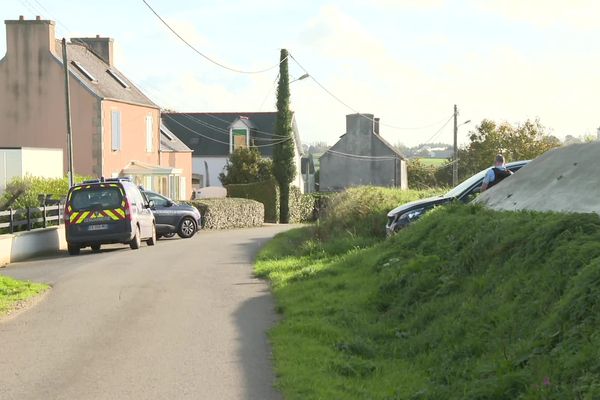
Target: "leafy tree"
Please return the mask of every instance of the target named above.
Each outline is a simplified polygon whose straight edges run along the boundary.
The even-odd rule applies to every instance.
[[[290,190],[289,185],[294,179],[296,174],[294,159],[294,141],[292,135],[292,113],[290,109],[290,97],[288,67],[288,53],[286,49],[282,49],[280,56],[280,69],[277,93],[277,108],[276,127],[275,132],[282,140],[276,143],[274,147],[273,160],[273,173],[278,183],[280,190],[280,223],[289,223],[289,194]]]
[[[259,182],[271,179],[273,177],[272,172],[272,164],[271,160],[263,158],[256,148],[252,147],[248,148],[237,148],[231,155],[225,167],[225,172],[220,173],[219,178],[223,185],[234,184],[241,184]]]
[[[503,154],[508,161],[533,159],[551,149],[561,145],[560,140],[546,133],[545,127],[537,119],[534,121],[528,120],[524,123],[514,126],[506,122],[499,124],[490,120],[483,120],[469,136],[470,142],[467,146],[459,149],[459,180],[464,179],[489,166],[493,163],[495,155],[499,153]]]

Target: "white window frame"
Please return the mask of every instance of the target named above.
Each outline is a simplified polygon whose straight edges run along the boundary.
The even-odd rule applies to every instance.
[[[146,152],[153,152],[154,135],[153,134],[153,120],[152,115],[148,115],[147,117],[146,115]]]
[[[111,151],[121,151],[121,112],[118,110],[112,110],[111,113]]]

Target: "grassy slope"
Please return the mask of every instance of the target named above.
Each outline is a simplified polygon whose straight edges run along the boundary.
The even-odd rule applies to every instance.
[[[363,249],[352,247],[356,237],[341,234],[331,235],[323,242],[322,227],[303,228],[278,237],[267,246],[259,257],[255,272],[271,280],[283,320],[271,333],[280,385],[287,399],[600,399],[600,218],[596,215],[566,215],[542,213],[500,213],[473,207],[453,206],[432,213],[391,239]]]
[[[0,316],[1,316],[9,312],[19,303],[37,295],[45,291],[48,287],[47,285],[18,281],[11,278],[0,275]]]

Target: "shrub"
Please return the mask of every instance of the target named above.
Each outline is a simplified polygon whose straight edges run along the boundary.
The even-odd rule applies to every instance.
[[[69,187],[69,181],[67,177],[61,178],[46,178],[30,176],[13,178],[7,185],[4,193],[0,198],[0,210],[10,208],[17,209],[21,209],[29,207],[38,207],[40,204],[40,195],[48,195],[55,200],[60,200],[66,197]],[[74,182],[79,182],[90,178],[77,176]]]
[[[433,190],[419,191],[377,187],[363,186],[348,189],[332,196],[326,211],[320,215],[319,233],[328,237],[341,232],[357,236],[381,238],[385,236],[386,215],[391,210],[401,204],[416,200],[421,198],[430,197],[440,193],[440,190]]]
[[[265,181],[273,178],[272,171],[272,160],[263,158],[257,148],[252,147],[250,148],[238,148],[232,153],[225,167],[225,171],[218,176],[223,185],[234,184],[244,184]]]
[[[251,199],[259,202],[264,205],[264,222],[273,223],[277,223],[279,220],[279,189],[277,183],[273,180],[267,180],[267,181],[245,184],[234,184],[226,185],[227,192],[227,196],[233,198],[242,198]]]
[[[262,203],[253,200],[234,198],[225,198],[223,199],[207,199],[195,200],[187,203],[196,207],[201,212],[203,228],[208,229],[227,229],[262,226],[264,218],[264,207]]]
[[[315,207],[316,197],[310,194],[302,194],[298,188],[293,185],[290,189],[290,223],[296,223],[311,222],[316,220]]]

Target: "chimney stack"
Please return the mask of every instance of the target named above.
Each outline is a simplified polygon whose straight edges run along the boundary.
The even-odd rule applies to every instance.
[[[28,57],[21,53],[27,50],[31,54],[42,54],[43,50],[56,55],[55,21],[44,20],[38,15],[35,20],[27,20],[21,15],[18,20],[5,20],[6,25],[7,57],[13,57],[16,59],[23,57]]]
[[[378,135],[379,135],[380,131],[380,118],[374,118],[373,121],[373,132]]]
[[[96,55],[100,58],[107,64],[112,67],[114,63],[113,54],[113,38],[101,37],[97,34],[96,37],[90,38],[71,38],[71,42],[75,44],[83,44]]]

